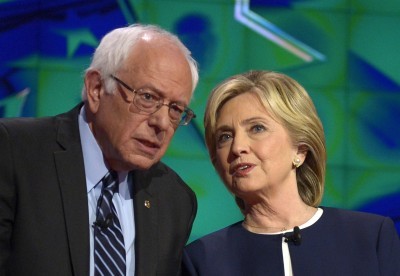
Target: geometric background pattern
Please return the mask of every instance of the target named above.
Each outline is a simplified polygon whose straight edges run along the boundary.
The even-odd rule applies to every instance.
[[[156,24],[178,35],[191,51],[199,64],[201,78],[191,106],[198,116],[190,126],[179,128],[163,161],[175,169],[197,194],[199,207],[190,241],[241,219],[240,212],[211,165],[205,145],[202,119],[208,94],[217,83],[231,75],[252,69],[264,69],[282,72],[299,81],[311,95],[324,125],[328,154],[327,173],[323,205],[370,212],[390,216],[400,233],[400,58],[398,49],[400,44],[400,1],[356,0],[277,0],[273,1],[263,0],[114,0],[85,1],[69,0],[49,1],[27,0],[12,1],[0,0],[0,117],[40,117],[58,114],[68,110],[80,102],[83,72],[89,64],[93,52],[103,35],[115,28],[138,22]]]

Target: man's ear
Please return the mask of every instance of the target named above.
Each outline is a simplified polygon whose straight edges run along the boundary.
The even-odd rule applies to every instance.
[[[85,86],[86,90],[87,102],[89,108],[92,113],[96,113],[99,107],[100,103],[100,99],[104,90],[103,82],[101,76],[99,72],[95,70],[91,70],[86,73],[84,81]]]

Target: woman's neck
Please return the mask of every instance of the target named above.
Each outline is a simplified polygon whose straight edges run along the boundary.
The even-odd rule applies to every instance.
[[[252,205],[250,206],[246,205],[245,217],[243,225],[249,231],[257,233],[273,233],[287,230],[303,224],[313,217],[318,208],[307,205],[302,201],[297,204],[284,205],[258,204]]]

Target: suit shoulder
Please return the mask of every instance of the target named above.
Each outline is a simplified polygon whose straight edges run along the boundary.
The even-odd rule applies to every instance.
[[[393,220],[391,218],[376,214],[358,211],[341,209],[337,208],[323,208],[324,212],[323,218],[324,217],[323,221],[327,222],[326,225],[334,228],[338,233],[342,229],[343,231],[357,235],[369,235],[376,236],[382,232],[392,232],[395,228]]]
[[[240,221],[218,230],[216,230],[197,239],[192,242],[186,246],[186,251],[198,250],[199,247],[206,249],[220,249],[225,247],[226,243],[232,243],[232,237],[236,237],[240,236],[243,231],[241,228],[241,221]]]
[[[338,208],[326,207],[322,207],[323,210],[326,215],[335,218],[342,220],[349,221],[361,222],[364,221],[376,222],[380,222],[388,218],[381,215],[359,211],[343,209]]]
[[[192,191],[187,184],[181,177],[178,173],[166,164],[162,162],[158,162],[150,169],[154,172],[156,172],[156,175],[163,175],[164,179],[169,179],[171,180],[171,184],[180,186],[181,187],[185,189],[189,188],[190,191]]]
[[[0,118],[0,124],[6,129],[11,132],[16,131],[26,131],[26,132],[34,130],[40,130],[46,128],[55,124],[59,120],[63,120],[72,118],[76,118],[82,105],[82,103],[68,112],[59,114],[54,116],[36,117],[24,117],[4,118]]]
[[[78,131],[78,124],[77,117],[71,116],[72,112],[65,113],[54,116],[42,117],[36,118],[28,117],[6,118],[0,119],[0,141],[7,141],[14,149],[16,151],[21,153],[25,152],[46,151],[52,149],[60,149],[56,141],[59,134],[60,126],[64,120],[74,121],[74,123],[70,123],[64,124],[72,129],[71,134],[75,129],[74,136]],[[72,133],[71,135],[68,137],[72,137]]]
[[[0,118],[0,124],[3,128],[7,130],[8,133],[12,134],[17,133],[17,134],[24,133],[32,134],[37,132],[40,133],[47,130],[53,130],[56,125],[60,120],[64,120],[68,118],[76,118],[80,108],[83,105],[79,105],[71,110],[65,113],[59,114],[54,116],[38,117],[26,117],[4,118]]]
[[[30,132],[39,128],[43,129],[47,127],[54,121],[54,117],[30,118],[32,117],[21,117],[17,118],[4,118],[0,119],[0,123],[9,133],[20,132]]]
[[[136,181],[141,182],[149,191],[153,193],[164,194],[169,196],[173,195],[178,196],[186,195],[190,200],[196,204],[196,197],[194,192],[186,182],[171,168],[163,162],[158,162],[151,167],[147,170],[141,171],[135,171],[134,173]]]
[[[0,120],[0,133],[1,139],[7,139],[11,145],[13,145],[15,150],[23,151],[27,151],[35,146],[44,145],[55,139],[55,121],[54,117],[45,117],[41,118],[8,118]]]

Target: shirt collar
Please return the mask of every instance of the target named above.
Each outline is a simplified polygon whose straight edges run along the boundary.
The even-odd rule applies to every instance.
[[[101,150],[91,130],[87,121],[85,109],[85,104],[81,109],[78,117],[79,127],[83,156],[87,187],[87,192],[90,192],[99,182],[108,171],[108,169],[104,161],[104,158]]]

